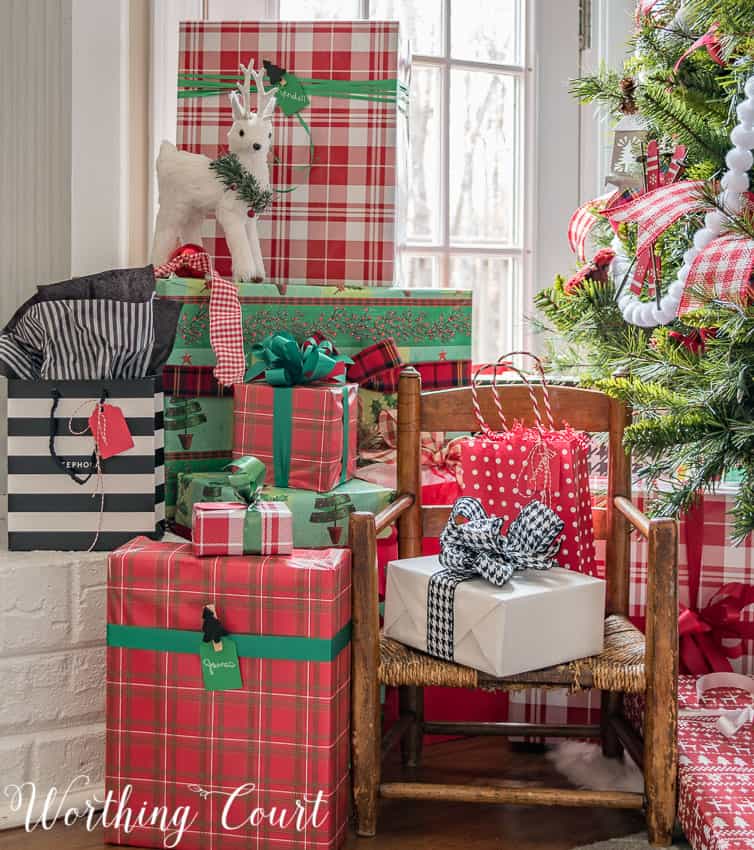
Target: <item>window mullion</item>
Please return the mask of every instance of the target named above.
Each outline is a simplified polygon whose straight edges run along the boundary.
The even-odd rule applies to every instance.
[[[450,165],[450,103],[451,99],[450,80],[451,25],[451,0],[443,0],[443,47],[444,61],[441,73],[442,77],[441,125],[442,131],[441,154],[442,164],[440,178],[441,230],[440,234],[442,250],[439,261],[439,279],[441,288],[450,288],[449,260],[450,234],[450,199],[449,195]]]

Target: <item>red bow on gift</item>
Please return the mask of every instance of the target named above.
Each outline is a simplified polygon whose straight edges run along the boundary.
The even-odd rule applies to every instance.
[[[168,262],[154,268],[155,277],[181,276],[204,277],[210,289],[209,311],[210,329],[210,343],[216,358],[214,375],[219,383],[226,386],[243,381],[246,368],[244,351],[241,307],[236,286],[220,277],[216,272],[208,255],[196,245],[187,244],[173,252]]]
[[[681,672],[696,675],[702,675],[712,672],[732,672],[731,659],[741,658],[744,650],[742,641],[754,639],[754,622],[741,622],[743,609],[754,603],[754,587],[736,581],[723,585],[712,597],[704,607],[699,608],[699,595],[701,575],[704,526],[704,509],[703,496],[699,501],[686,515],[685,524],[689,579],[689,593],[692,607],[680,606],[679,627],[679,648]],[[723,645],[725,640],[735,640],[736,644],[729,646]]]

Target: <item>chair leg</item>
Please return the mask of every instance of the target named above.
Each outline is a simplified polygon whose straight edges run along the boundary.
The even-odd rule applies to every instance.
[[[623,693],[603,691],[601,697],[601,730],[600,735],[603,755],[608,758],[620,758],[623,754],[623,747],[614,728],[610,722],[611,718],[621,713]]]
[[[379,699],[379,689],[376,690],[376,699],[365,700],[353,706],[352,719],[352,750],[351,754],[353,793],[357,836],[372,837],[376,834],[378,801],[378,789],[380,778],[381,710]]]
[[[403,737],[401,741],[401,749],[402,761],[404,765],[412,768],[420,766],[423,744],[424,702],[424,693],[423,688],[414,686],[407,686],[399,688],[399,698],[400,712],[402,716],[409,713],[413,716],[413,720]]]

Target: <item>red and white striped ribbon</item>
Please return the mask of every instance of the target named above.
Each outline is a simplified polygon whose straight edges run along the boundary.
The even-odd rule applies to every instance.
[[[592,229],[598,220],[598,216],[594,213],[593,209],[607,209],[614,200],[620,195],[620,191],[611,191],[579,206],[572,215],[568,227],[568,239],[570,248],[581,262],[586,262],[586,241]]]
[[[704,207],[705,203],[701,195],[704,181],[684,181],[661,186],[634,199],[611,208],[606,214],[614,227],[622,223],[629,222],[637,223],[639,227],[636,253],[639,255],[646,251],[668,228],[685,214]]]
[[[754,240],[740,233],[728,233],[713,240],[696,256],[689,270],[678,313],[681,315],[704,305],[700,293],[731,301],[748,298],[752,295],[751,276],[754,271]]]
[[[210,289],[209,309],[210,341],[216,360],[214,375],[219,384],[227,386],[243,382],[246,368],[243,340],[242,318],[241,307],[236,286],[217,274],[207,253],[203,252],[195,254],[178,256],[154,269],[155,277],[168,277],[179,269],[187,266],[204,275]]]

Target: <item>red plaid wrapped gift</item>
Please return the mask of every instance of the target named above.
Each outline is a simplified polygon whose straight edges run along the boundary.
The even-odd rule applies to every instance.
[[[291,512],[284,502],[257,501],[251,506],[241,502],[198,502],[193,505],[192,522],[192,542],[194,554],[200,556],[236,555],[249,554],[276,555],[291,554],[293,547],[293,521]]]
[[[288,487],[326,492],[353,477],[356,467],[357,425],[358,415],[357,388],[356,384],[334,385],[302,385],[291,387],[273,387],[268,384],[253,382],[234,386],[234,425],[233,458],[254,455],[267,464],[266,483],[281,487]]]
[[[476,397],[477,383],[473,380],[474,404],[482,435],[460,440],[460,462],[461,494],[480,499],[488,514],[502,517],[505,522],[504,530],[526,504],[535,499],[546,502],[564,522],[562,541],[557,559],[560,566],[591,575],[597,574],[594,552],[594,536],[588,465],[589,439],[587,435],[569,428],[555,429],[544,377],[539,362],[535,357],[542,379],[542,386],[547,425],[543,423],[538,400],[528,380],[520,373],[529,387],[537,425],[533,428],[525,428],[518,422],[508,429],[499,395],[494,395],[504,431],[494,431],[484,422]]]
[[[278,85],[278,108],[274,116],[274,155],[270,167],[272,187],[289,190],[276,195],[271,212],[260,218],[259,233],[269,279],[278,283],[393,285],[395,251],[397,146],[404,143],[399,128],[406,88],[399,79],[408,76],[408,63],[399,59],[399,28],[396,22],[193,22],[180,24],[178,147],[214,158],[225,150],[232,117],[226,96],[239,79],[239,65],[253,58],[257,67],[266,66],[268,81]],[[220,274],[230,274],[229,251],[213,219],[204,220],[203,242],[215,259]]]
[[[132,799],[132,808],[158,814],[151,821],[111,817],[105,833],[106,843],[158,848],[177,845],[184,850],[235,850],[252,846],[307,849],[338,848],[345,839],[349,804],[350,558],[349,550],[295,550],[291,556],[197,559],[188,544],[155,543],[142,536],[110,555],[108,586],[107,713],[106,782],[114,800]],[[205,690],[200,655],[203,606],[212,604],[237,650],[242,688],[233,690]]]

